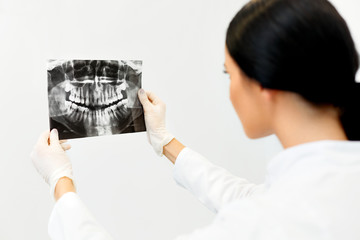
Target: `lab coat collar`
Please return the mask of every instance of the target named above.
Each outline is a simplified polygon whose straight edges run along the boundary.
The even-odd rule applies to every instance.
[[[329,140],[324,140],[301,144],[285,149],[273,158],[268,165],[265,184],[269,187],[281,179],[290,172],[294,175],[299,174],[308,168],[315,166],[323,165],[329,163],[340,165],[349,164],[360,164],[360,141],[351,141]]]

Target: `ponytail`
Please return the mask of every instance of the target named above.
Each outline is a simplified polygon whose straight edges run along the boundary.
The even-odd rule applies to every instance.
[[[347,103],[342,107],[342,111],[340,115],[340,119],[345,132],[349,140],[354,141],[359,141],[360,139],[360,83],[355,82],[354,86],[353,87],[349,93],[349,97]]]

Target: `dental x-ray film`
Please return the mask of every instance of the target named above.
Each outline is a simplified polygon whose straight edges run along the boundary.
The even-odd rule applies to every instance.
[[[142,69],[142,60],[48,60],[48,66],[47,70],[48,80],[48,96],[50,125],[50,129],[56,128],[58,130],[60,139],[66,139],[87,137],[146,131],[145,125],[143,109],[136,94],[141,87]]]

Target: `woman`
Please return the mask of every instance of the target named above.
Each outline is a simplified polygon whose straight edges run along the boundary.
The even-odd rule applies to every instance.
[[[174,179],[190,191],[209,208],[218,214],[211,225],[179,239],[350,239],[360,239],[360,187],[360,135],[359,99],[360,89],[354,78],[358,68],[358,56],[346,23],[331,4],[326,0],[255,0],[243,7],[231,22],[227,32],[225,54],[225,67],[230,76],[230,98],[248,137],[258,139],[275,133],[285,149],[270,162],[265,184],[255,185],[231,175],[224,170],[212,164],[195,152],[181,144],[165,129],[165,104],[152,93],[139,90],[139,98],[144,108],[149,141],[159,155],[163,154],[175,164]],[[71,164],[65,153],[69,146],[58,140],[57,131],[42,134],[32,154],[33,162],[40,173],[50,185],[57,202],[50,220],[49,231],[53,239],[111,239],[103,228],[97,224],[74,191]]]

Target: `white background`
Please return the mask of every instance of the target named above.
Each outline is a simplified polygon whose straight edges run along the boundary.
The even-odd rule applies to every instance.
[[[105,59],[144,59],[143,84],[145,89],[155,91],[168,105],[167,119],[168,128],[180,141],[237,175],[242,176],[256,183],[261,183],[265,179],[266,163],[282,148],[275,137],[258,140],[248,140],[232,107],[228,95],[229,79],[222,73],[225,32],[230,20],[245,2],[237,0],[183,0],[179,1],[159,0],[104,0],[100,1],[78,0],[55,1],[51,0],[0,0],[0,49],[1,91],[0,96],[1,112],[0,137],[0,239],[47,239],[47,222],[54,203],[49,195],[48,188],[31,164],[29,154],[40,133],[48,127],[46,60],[50,58]],[[180,234],[188,233],[211,222],[214,216],[192,196],[175,184],[172,178],[172,164],[164,158],[157,157],[148,143],[145,133],[138,133],[76,140],[69,141],[74,148],[68,152],[73,164],[79,195],[96,217],[116,239],[171,239]],[[358,46],[360,42],[360,2],[356,0],[333,0],[335,4],[348,22]]]

